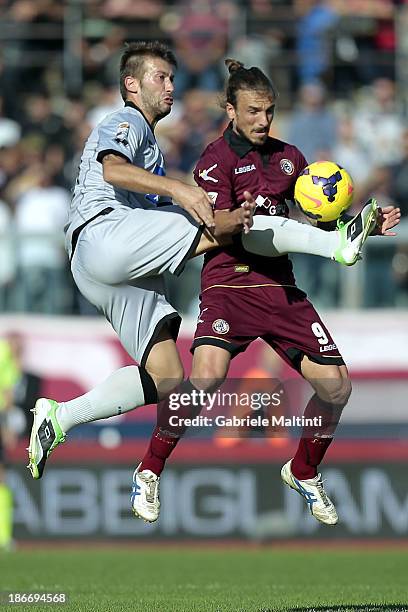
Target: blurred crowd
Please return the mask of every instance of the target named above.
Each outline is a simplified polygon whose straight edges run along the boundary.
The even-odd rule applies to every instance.
[[[180,66],[175,79],[177,101],[170,116],[157,125],[157,136],[166,157],[168,174],[191,181],[193,166],[206,144],[218,136],[227,122],[219,103],[226,75],[223,61],[227,56],[262,68],[275,82],[280,93],[272,135],[298,145],[308,160],[331,159],[348,169],[356,184],[356,206],[372,194],[382,201],[400,206],[404,216],[408,211],[408,125],[407,121],[408,79],[404,65],[408,65],[408,0],[241,0],[73,0],[0,0],[0,311],[58,314],[95,314],[94,309],[74,290],[63,246],[63,227],[83,145],[92,127],[106,114],[122,105],[118,88],[118,64],[124,41],[157,38],[167,41],[175,50]],[[371,247],[366,258],[361,306],[401,306],[408,302],[408,235],[404,244],[390,241]],[[319,305],[333,306],[346,304],[339,270],[309,256],[294,257],[299,282]],[[177,308],[194,315],[199,284],[199,261],[192,263],[178,285],[169,279],[169,288]]]

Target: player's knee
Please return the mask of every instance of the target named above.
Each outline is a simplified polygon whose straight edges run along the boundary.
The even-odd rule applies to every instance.
[[[155,372],[146,368],[156,387],[159,400],[163,399],[183,382],[184,378],[184,371],[181,364],[170,364],[165,374]]]
[[[352,390],[352,386],[351,381],[348,377],[339,379],[336,394],[339,399],[339,404],[343,406],[347,404],[350,397]]]
[[[216,364],[207,361],[194,367],[193,371],[190,378],[196,388],[206,391],[219,387],[225,379],[225,373],[223,369],[219,368]]]
[[[166,363],[166,367],[165,372],[166,378],[169,378],[171,384],[175,387],[182,383],[184,379],[184,369],[182,363],[179,361],[172,363]]]
[[[350,379],[349,378],[345,378],[347,379],[344,379],[344,405],[346,405],[347,404],[352,392],[352,384]]]
[[[319,381],[319,388],[317,391],[318,394],[324,401],[335,405],[344,407],[348,401],[352,391],[352,387],[350,379],[348,377],[344,377],[339,373],[338,375]]]
[[[178,386],[179,385],[183,382],[184,378],[184,371],[183,366],[179,365],[172,370],[172,382],[174,382],[174,387]]]

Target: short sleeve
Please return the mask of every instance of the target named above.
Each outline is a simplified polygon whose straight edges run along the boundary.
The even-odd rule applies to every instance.
[[[141,119],[143,118],[130,116],[124,113],[114,113],[104,119],[97,128],[98,132],[97,155],[97,159],[100,163],[104,156],[110,153],[118,154],[132,163],[143,140],[145,129]]]
[[[194,170],[194,178],[197,184],[206,191],[213,201],[213,208],[218,210],[229,209],[234,205],[233,190],[229,173],[225,169],[223,160],[219,157],[215,151],[209,151],[206,149],[200,158]]]

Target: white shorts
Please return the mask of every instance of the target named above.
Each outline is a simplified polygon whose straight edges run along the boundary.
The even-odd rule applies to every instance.
[[[167,271],[177,275],[183,271],[186,262],[194,251],[201,237],[201,227],[182,209],[176,206],[168,206],[152,210],[132,209],[123,206],[115,209],[107,215],[98,217],[81,231],[71,263],[72,274],[81,293],[104,314],[118,335],[122,344],[132,358],[144,365],[160,330],[168,321],[171,332],[176,340],[181,319],[178,313],[167,301],[162,273]]]

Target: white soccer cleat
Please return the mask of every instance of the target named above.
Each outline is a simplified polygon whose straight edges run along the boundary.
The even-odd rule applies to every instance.
[[[370,198],[359,213],[344,223],[340,218],[337,223],[337,230],[339,234],[340,243],[338,247],[332,255],[332,259],[344,265],[348,266],[352,265],[361,258],[361,250],[366,240],[375,228],[380,210],[375,199]]]
[[[131,497],[132,509],[135,515],[150,523],[154,522],[158,519],[160,511],[159,490],[159,486],[160,478],[150,470],[139,471],[140,463],[133,475],[133,484]]]
[[[338,516],[334,505],[324,490],[321,474],[312,479],[302,480],[298,480],[293,474],[291,470],[291,465],[292,459],[282,467],[281,476],[283,482],[303,496],[310,509],[312,515],[319,521],[327,525],[335,525],[338,521]]]

